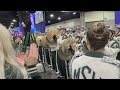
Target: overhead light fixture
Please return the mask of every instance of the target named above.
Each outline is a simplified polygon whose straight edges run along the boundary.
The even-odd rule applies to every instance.
[[[15,18],[14,20],[13,18],[13,22],[16,22]]]
[[[71,12],[69,11],[60,11],[63,12]]]
[[[50,14],[50,17],[53,18],[54,16],[54,14]]]
[[[73,12],[73,15],[77,14],[75,13],[77,12]]]
[[[61,17],[58,17],[58,20],[61,20]]]
[[[50,23],[50,21],[47,22]]]

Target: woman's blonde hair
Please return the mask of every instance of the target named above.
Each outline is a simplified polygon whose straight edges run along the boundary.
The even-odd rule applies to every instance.
[[[19,63],[18,62],[16,58],[16,55],[12,45],[12,43],[10,39],[11,36],[9,30],[6,28],[1,24],[0,25],[0,79],[5,79],[5,68],[4,70],[5,63],[8,63],[9,64],[20,71],[22,71],[20,72],[24,75],[24,79],[27,79],[28,78],[27,71],[26,71],[24,66],[23,66]]]

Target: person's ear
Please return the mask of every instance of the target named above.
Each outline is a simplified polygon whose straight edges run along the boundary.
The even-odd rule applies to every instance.
[[[90,44],[88,39],[86,39],[85,42],[88,49],[90,49]]]
[[[89,45],[89,42],[86,38],[85,43],[86,41],[86,45]]]

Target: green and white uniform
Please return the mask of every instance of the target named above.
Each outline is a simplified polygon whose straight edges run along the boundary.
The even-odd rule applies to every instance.
[[[60,59],[59,55],[57,53],[57,58],[58,68],[60,72],[60,76],[62,76],[67,79],[67,76],[66,69],[69,69],[65,67],[67,67],[67,66],[65,61]],[[64,41],[64,37],[63,39],[64,35],[60,37],[57,41],[57,49],[59,50],[60,47]],[[66,38],[65,37],[65,39],[66,39]],[[67,72],[68,72],[68,71],[67,70]]]
[[[120,37],[114,37],[113,40],[110,41],[107,46],[113,48],[120,48]]]
[[[119,51],[120,51],[119,47],[120,49],[120,43],[119,39],[120,39],[119,37],[114,37],[113,40],[108,43],[105,48],[105,53],[103,53],[111,57],[116,58]]]
[[[119,67],[116,66],[118,65],[110,64],[110,62],[118,63],[119,64],[120,62],[115,60],[116,59],[111,59],[103,56],[106,56],[103,53],[99,52],[90,51],[86,53],[84,54],[86,55],[82,55],[82,56],[75,59],[70,63],[70,74],[72,79],[118,79],[119,77],[120,72],[119,71]],[[106,61],[110,61],[109,63]]]
[[[68,37],[68,35],[65,33],[64,35],[59,38],[63,37],[62,38],[62,40],[69,38]]]
[[[120,50],[120,49],[116,48],[107,47],[106,45],[104,52],[103,53],[107,56],[114,58],[116,58],[118,53]]]
[[[66,35],[68,36],[68,38],[72,38],[73,36],[72,32],[71,34]]]
[[[77,35],[77,33],[73,33],[73,34],[74,39]]]
[[[57,64],[56,55],[57,45],[53,45],[55,46],[51,46],[51,50],[52,62],[53,68],[57,73],[57,67],[56,62]]]
[[[82,43],[78,43],[76,46],[76,48],[75,52],[74,57],[78,57],[83,55],[84,54],[83,51],[83,47]]]

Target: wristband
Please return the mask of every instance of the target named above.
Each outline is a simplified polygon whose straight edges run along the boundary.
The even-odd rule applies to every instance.
[[[30,65],[32,66],[27,66],[28,69],[27,70],[28,74],[32,74],[38,72],[36,65]]]

